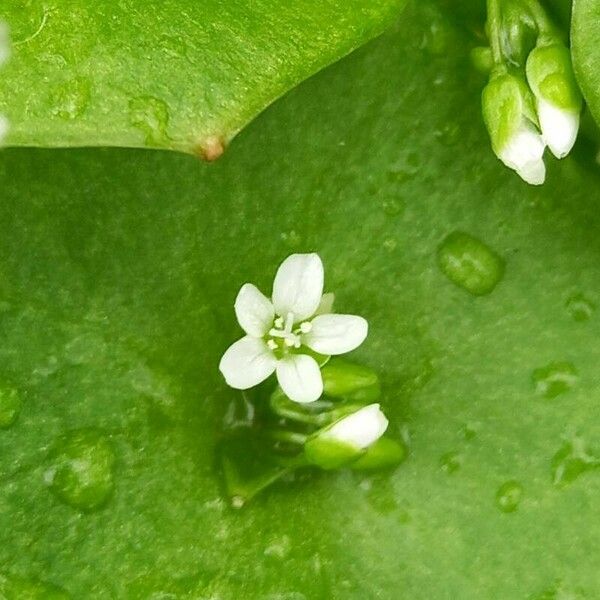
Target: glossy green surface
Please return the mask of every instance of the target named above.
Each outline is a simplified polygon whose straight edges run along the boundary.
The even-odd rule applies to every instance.
[[[102,0],[2,0],[0,20],[10,24],[13,49],[12,59],[0,78],[0,114],[5,113],[12,123],[8,144],[20,146],[101,146],[151,147],[177,150],[215,159],[232,137],[264,108],[302,80],[377,35],[398,16],[405,0],[235,0],[227,2],[220,0]]]
[[[574,65],[577,78],[585,99],[594,117],[596,123],[600,123],[600,2],[596,0],[573,0],[573,13],[571,25],[571,36]]]
[[[278,600],[327,599],[444,600],[598,598],[600,574],[597,568],[600,426],[597,417],[600,394],[600,317],[596,308],[600,286],[600,180],[591,149],[580,143],[570,158],[550,162],[546,186],[530,188],[494,158],[480,117],[479,94],[484,81],[470,69],[468,54],[475,41],[427,3],[409,10],[398,28],[298,88],[252,124],[219,162],[210,166],[170,153],[117,150],[54,151],[10,150],[0,155],[0,369],[24,400],[18,420],[0,435],[0,570],[14,578],[51,583],[68,591],[72,598],[201,598]],[[267,291],[278,262],[294,251],[318,251],[325,262],[327,290],[336,292],[338,309],[369,318],[371,335],[352,358],[379,373],[391,436],[406,442],[409,455],[396,471],[376,474],[341,472],[302,475],[275,485],[238,512],[226,507],[213,452],[236,392],[226,388],[216,368],[221,354],[239,335],[232,304],[241,283],[251,280]],[[84,513],[58,498],[48,484],[54,445],[67,432],[84,428],[103,432],[115,453],[113,492],[102,508]],[[467,233],[503,260],[504,274],[487,295],[475,296],[439,269],[438,249],[451,233]],[[571,364],[577,376],[560,378],[549,366]]]

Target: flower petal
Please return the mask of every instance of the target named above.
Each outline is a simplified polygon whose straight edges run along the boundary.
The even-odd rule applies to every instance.
[[[318,364],[312,357],[302,354],[291,355],[279,361],[277,365],[277,377],[279,384],[287,396],[292,400],[299,403],[307,403],[317,401],[322,394],[323,388],[323,383],[321,373]]]
[[[311,322],[312,327],[310,331],[302,336],[302,342],[317,353],[328,355],[339,355],[355,349],[364,341],[368,333],[368,322],[361,316],[334,314],[316,316]]]
[[[364,449],[371,445],[381,437],[388,427],[389,422],[381,410],[379,404],[372,404],[362,408],[355,412],[339,420],[321,434],[323,438],[333,439],[339,442],[350,444],[360,449]]]
[[[542,158],[545,147],[544,141],[533,124],[524,118],[516,131],[508,140],[506,144],[500,151],[498,155],[505,165],[513,169],[528,183],[535,185],[539,185],[543,183],[545,179],[545,167]]]
[[[269,299],[265,296],[252,284],[247,283],[243,285],[238,294],[234,305],[237,318],[240,325],[248,335],[256,337],[263,337],[273,325],[274,315],[274,309],[272,304]]]
[[[259,384],[272,374],[275,370],[277,361],[273,354],[268,348],[264,340],[249,336],[245,336],[230,346],[225,353],[220,361],[219,368],[228,385],[236,389],[247,389]]]
[[[540,98],[538,104],[538,114],[543,138],[553,154],[559,159],[565,157],[571,150],[576,140],[579,126],[579,112],[564,110]]]
[[[284,317],[289,313],[293,313],[295,323],[307,319],[314,314],[321,300],[324,282],[324,271],[322,261],[316,253],[309,254],[294,254],[285,259],[279,268],[275,277],[273,288],[273,303],[277,314]]]

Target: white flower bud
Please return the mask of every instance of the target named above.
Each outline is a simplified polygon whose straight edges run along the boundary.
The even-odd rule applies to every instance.
[[[520,175],[523,180],[532,185],[541,185],[545,179],[545,167],[542,159],[545,147],[544,141],[536,126],[536,117],[533,97],[524,80],[519,76],[509,73],[495,73],[491,78],[482,95],[483,116],[490,136],[493,150],[501,161]]]
[[[382,436],[388,427],[389,422],[380,408],[380,404],[371,404],[335,422],[329,429],[322,433],[322,437],[353,446],[358,450],[362,450],[370,446]]]
[[[569,153],[575,142],[579,126],[579,117],[582,106],[582,99],[574,75],[569,51],[561,42],[536,47],[529,55],[526,66],[527,81],[535,97],[538,118],[544,141],[554,155],[558,158],[563,158]]]

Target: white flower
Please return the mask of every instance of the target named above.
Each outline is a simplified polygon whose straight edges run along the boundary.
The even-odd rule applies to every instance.
[[[533,124],[523,117],[519,126],[515,132],[499,150],[498,155],[504,164],[518,173],[523,180],[532,185],[541,185],[545,179],[545,166],[542,158],[545,147],[544,141]]]
[[[290,399],[300,403],[314,402],[322,395],[323,385],[319,364],[310,354],[310,350],[323,355],[339,355],[355,349],[364,341],[368,332],[368,322],[360,316],[335,314],[330,313],[333,300],[333,294],[323,294],[324,272],[322,261],[316,253],[290,255],[279,267],[273,285],[272,301],[264,296],[254,285],[247,283],[241,287],[235,302],[235,312],[239,323],[247,335],[228,348],[221,360],[219,368],[229,385],[237,389],[247,389],[259,384],[275,372],[280,386]]]
[[[380,408],[380,404],[372,404],[362,408],[355,412],[338,420],[327,429],[319,433],[319,440],[326,441],[333,441],[353,446],[357,451],[366,449],[379,439],[387,429],[389,422]]]
[[[538,116],[543,138],[545,142],[555,156],[560,159],[565,157],[571,150],[576,140],[579,127],[579,113],[563,109],[539,97],[537,104]]]

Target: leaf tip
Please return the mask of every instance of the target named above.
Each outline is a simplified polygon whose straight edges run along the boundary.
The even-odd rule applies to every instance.
[[[206,138],[200,143],[197,149],[197,155],[202,159],[208,162],[214,161],[221,157],[225,149],[226,144],[223,138],[213,135]]]

